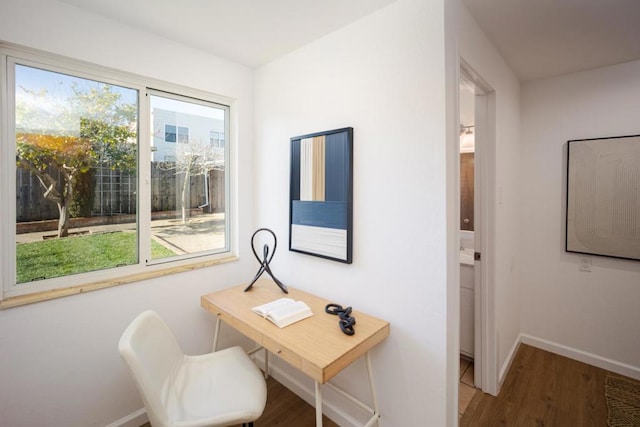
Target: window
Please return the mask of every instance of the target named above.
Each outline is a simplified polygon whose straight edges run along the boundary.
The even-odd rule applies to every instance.
[[[175,142],[177,141],[176,134],[176,126],[174,125],[165,125],[165,138],[164,138],[166,142]]]
[[[178,142],[181,143],[189,143],[189,128],[187,127],[178,126]]]
[[[225,222],[224,199],[224,178],[226,155],[224,148],[212,147],[204,142],[211,129],[218,126],[224,126],[228,121],[228,107],[202,102],[154,91],[149,95],[152,122],[170,117],[177,122],[189,124],[189,127],[178,126],[179,144],[166,145],[153,152],[150,165],[151,187],[151,236],[153,240],[171,248],[175,253],[192,254],[205,250],[210,251],[218,251],[226,248],[225,234],[216,232]],[[174,255],[166,252],[151,252],[151,260],[156,261]],[[189,139],[189,128],[194,135]],[[176,236],[176,230],[180,230],[180,234]],[[163,215],[155,215],[159,211]],[[151,122],[152,130],[155,126]]]
[[[113,78],[111,71],[63,60],[36,58],[34,53],[0,46],[2,64],[2,104],[8,107],[2,111],[2,178],[0,202],[15,214],[15,221],[3,221],[1,232],[2,242],[3,298],[100,281],[166,268],[166,264],[179,265],[228,256],[230,251],[228,198],[229,154],[224,145],[215,147],[207,143],[214,128],[228,133],[229,107],[213,101],[211,95],[154,81],[147,82],[135,76]]]
[[[189,127],[171,125],[165,124],[165,141],[170,142],[189,143]],[[177,129],[177,134],[175,133]]]
[[[211,147],[224,148],[224,132],[220,131],[210,131],[210,135],[209,139]]]
[[[103,186],[114,186],[114,181],[102,175],[105,170],[132,178],[135,186],[137,169],[137,126],[138,94],[137,90],[19,64],[14,64],[15,123],[16,225],[16,283],[20,284],[69,275],[133,264],[137,262],[137,228],[134,202],[123,210],[126,199],[97,191]],[[102,218],[117,214],[126,218],[126,223],[118,228],[122,233],[89,235],[100,227]],[[72,226],[72,217],[85,219],[84,227]],[[102,215],[94,214],[100,208]]]
[[[180,143],[189,143],[189,128],[187,127],[171,125],[165,124],[165,136],[164,138],[166,142],[174,142],[178,141]],[[175,133],[177,128],[177,134]]]

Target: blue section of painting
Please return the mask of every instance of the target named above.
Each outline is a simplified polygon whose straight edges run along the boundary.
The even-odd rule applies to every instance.
[[[350,164],[349,154],[348,133],[344,132],[327,135],[325,139],[325,201],[341,201],[346,202],[348,199],[349,177],[348,165]]]
[[[297,200],[292,202],[292,224],[346,230],[347,228],[347,202],[342,202],[330,201],[326,202],[308,201],[301,201]]]

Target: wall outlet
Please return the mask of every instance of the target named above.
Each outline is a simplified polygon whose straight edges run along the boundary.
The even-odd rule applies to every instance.
[[[589,272],[591,272],[592,262],[591,258],[589,257],[582,257],[580,258],[579,269],[580,271]]]

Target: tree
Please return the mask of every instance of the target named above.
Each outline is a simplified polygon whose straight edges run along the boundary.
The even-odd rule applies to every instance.
[[[131,172],[135,170],[137,157],[135,139],[136,133],[127,126],[114,126],[100,120],[81,119],[80,128],[81,137],[89,139],[93,150],[94,162],[91,168],[78,174],[74,182],[73,202],[71,211],[73,216],[88,216],[92,214],[96,184],[95,179],[97,166],[107,167],[113,170],[119,170],[123,172]]]
[[[59,211],[58,236],[63,237],[68,236],[69,220],[67,208],[73,194],[73,183],[77,174],[88,169],[91,164],[91,147],[88,139],[69,136],[61,136],[19,133],[16,137],[17,153],[17,164],[35,175],[44,189],[43,197],[56,203]],[[56,167],[62,182],[49,170],[52,165]]]
[[[181,214],[182,223],[186,223],[187,219],[187,210],[189,206],[187,195],[191,177],[195,176],[208,174],[211,170],[224,168],[224,154],[221,149],[217,149],[208,145],[191,139],[186,143],[178,143],[176,147],[175,156],[175,161],[167,161],[159,162],[157,167],[162,170],[174,170],[176,175],[183,175],[183,180],[180,194]]]
[[[58,226],[58,237],[67,237],[69,227],[69,208],[75,194],[74,190],[83,175],[93,173],[94,168],[101,165],[128,170],[135,168],[136,160],[136,105],[121,101],[121,93],[116,93],[110,85],[95,83],[85,86],[75,82],[70,85],[70,94],[65,100],[44,90],[35,91],[22,87],[23,92],[37,102],[19,102],[24,99],[17,96],[16,119],[16,143],[17,165],[32,172],[37,178],[43,188],[43,197],[57,204],[59,213]],[[52,106],[46,109],[41,108],[42,105]]]

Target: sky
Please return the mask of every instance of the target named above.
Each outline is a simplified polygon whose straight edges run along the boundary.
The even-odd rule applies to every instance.
[[[122,104],[137,105],[137,90],[132,89],[59,73],[17,64],[15,68],[16,128],[49,133],[53,132],[63,134],[79,135],[80,129],[80,112],[75,118],[70,112],[68,99],[74,96],[73,85],[76,84],[78,88],[86,90],[95,89],[101,90],[106,86],[110,87],[112,92],[118,93]]]
[[[16,65],[15,72],[15,76],[16,96],[23,92],[20,88],[37,91],[44,89],[53,96],[62,100],[72,95],[71,86],[73,82],[77,82],[81,87],[91,88],[106,85],[111,86],[113,91],[120,94],[123,102],[132,103],[136,102],[137,90],[99,82],[96,81],[31,67],[22,65]]]
[[[63,109],[67,99],[73,95],[72,86],[75,82],[80,88],[92,89],[110,86],[112,92],[120,94],[122,103],[137,105],[138,90],[69,75],[18,64],[15,65],[16,104],[23,106],[31,110],[31,117],[36,117],[29,123],[16,123],[17,128],[39,129],[44,130],[55,129],[62,126],[56,118]],[[225,109],[171,99],[167,97],[152,95],[150,99],[152,112],[156,108],[224,120]],[[65,124],[63,131],[78,134],[80,121],[78,116],[77,120],[72,120]],[[37,95],[45,90],[48,96],[44,97]],[[68,129],[71,125],[74,129]]]

